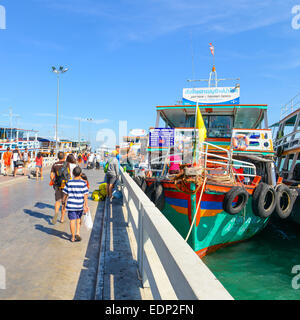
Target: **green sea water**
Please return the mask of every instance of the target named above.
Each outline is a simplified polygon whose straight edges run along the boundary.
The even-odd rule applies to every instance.
[[[264,230],[252,238],[244,242],[229,246],[221,249],[203,258],[204,263],[206,264],[227,290],[232,295],[234,299],[241,300],[300,300],[300,289],[294,289],[292,285],[292,280],[297,275],[292,273],[292,268],[296,265],[300,265],[300,226],[294,223],[282,220],[276,220],[270,222]],[[299,279],[296,283],[300,283]]]

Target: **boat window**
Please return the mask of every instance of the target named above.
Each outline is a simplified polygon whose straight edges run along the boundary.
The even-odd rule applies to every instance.
[[[282,170],[288,171],[290,170],[293,162],[294,156],[294,154],[290,154],[292,155],[289,155],[287,160],[284,166],[284,169]]]
[[[279,168],[279,172],[281,172],[283,168],[285,162],[286,156],[283,156],[281,159]]]
[[[188,128],[194,128],[195,126],[195,115],[190,115],[192,116],[187,116],[186,121],[185,127],[186,126]],[[204,114],[203,118],[206,128],[208,128],[208,116],[205,116]]]
[[[285,135],[286,135],[294,131],[295,122],[296,122],[297,117],[296,115],[291,118],[286,120],[284,124],[283,133]]]
[[[210,116],[204,115],[203,118],[207,131],[207,133],[208,137],[217,138],[230,138],[231,136],[231,131],[233,124],[233,117],[228,115],[224,115]],[[193,128],[195,127],[195,117],[194,115],[192,116],[188,116],[187,119],[186,123],[186,127]]]
[[[209,119],[209,137],[215,137],[230,138],[231,136],[231,132],[233,119],[232,116],[210,116]]]

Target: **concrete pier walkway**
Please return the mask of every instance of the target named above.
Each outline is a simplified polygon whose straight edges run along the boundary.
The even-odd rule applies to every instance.
[[[54,195],[53,190],[49,185],[49,174],[43,181],[27,180],[21,183],[0,186],[0,203],[1,207],[0,214],[0,264],[6,269],[6,290],[0,290],[0,299],[21,299],[30,300],[39,299],[43,300],[52,299],[93,299],[95,292],[95,284],[98,266],[103,209],[103,203],[88,201],[95,222],[92,231],[88,231],[83,224],[81,234],[84,241],[72,244],[69,240],[70,234],[68,217],[62,225],[59,221],[53,226],[51,222],[54,212]],[[103,181],[103,174],[98,171],[89,172],[85,170],[89,178],[91,187],[90,192]]]
[[[52,225],[52,218],[54,214],[54,193],[53,188],[49,186],[49,171],[41,182],[26,178],[18,183],[4,184],[0,185],[0,266],[4,266],[6,273],[6,290],[0,290],[0,300],[88,300],[101,299],[105,300],[130,299],[140,300],[153,298],[142,287],[141,282],[138,278],[136,258],[130,241],[131,231],[126,222],[126,211],[118,200],[113,200],[113,204],[108,204],[105,211],[105,203],[89,200],[89,205],[94,221],[93,229],[88,232],[83,223],[81,231],[82,242],[70,243],[69,221],[67,217],[62,225],[59,221],[59,215],[57,225]],[[104,179],[104,174],[102,170],[83,170],[88,176],[90,184],[90,194]],[[103,221],[104,211],[107,219]],[[103,225],[106,231],[102,235]]]

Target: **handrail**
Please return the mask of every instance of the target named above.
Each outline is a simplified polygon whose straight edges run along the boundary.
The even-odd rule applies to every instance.
[[[127,173],[120,169],[121,182],[123,195],[123,200],[128,216],[128,222],[133,231],[136,244],[136,253],[139,273],[144,287],[149,287],[155,300],[161,299],[166,300],[212,300],[232,300],[232,297],[215,277],[212,273],[166,218],[155,206]]]

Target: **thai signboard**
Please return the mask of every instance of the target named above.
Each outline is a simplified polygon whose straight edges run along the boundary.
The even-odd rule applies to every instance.
[[[183,88],[183,104],[194,105],[198,102],[199,105],[216,104],[239,104],[240,96],[240,87],[208,87],[204,88]]]

